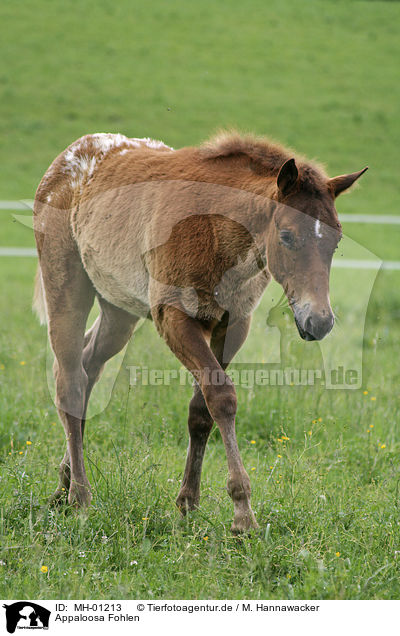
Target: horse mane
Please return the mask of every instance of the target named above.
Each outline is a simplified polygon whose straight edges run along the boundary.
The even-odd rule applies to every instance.
[[[327,175],[322,165],[314,161],[309,160],[295,152],[283,146],[264,137],[248,134],[242,134],[234,129],[233,131],[221,131],[200,146],[200,155],[205,161],[233,157],[240,155],[247,155],[255,166],[264,174],[270,176],[277,176],[282,165],[289,159],[294,157],[298,168],[301,187],[311,193],[317,193],[326,187]]]

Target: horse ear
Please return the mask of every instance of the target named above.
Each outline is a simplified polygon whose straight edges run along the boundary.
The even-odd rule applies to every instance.
[[[288,195],[293,189],[297,182],[298,176],[298,170],[294,158],[291,158],[282,165],[279,172],[277,179],[277,184],[280,191],[284,196]]]
[[[358,172],[353,173],[339,176],[329,179],[328,184],[332,191],[335,197],[336,197],[344,191],[351,187],[356,180],[369,169],[366,167]]]

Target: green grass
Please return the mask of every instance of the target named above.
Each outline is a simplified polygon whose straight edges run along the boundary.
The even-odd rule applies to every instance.
[[[1,497],[2,575],[0,593],[3,597],[82,598],[164,598],[397,598],[400,592],[397,551],[400,544],[398,486],[400,477],[397,459],[399,452],[397,390],[399,375],[394,369],[399,341],[395,302],[387,301],[399,275],[386,273],[379,276],[370,302],[364,352],[364,389],[370,391],[324,391],[302,387],[238,389],[239,403],[237,425],[240,448],[253,485],[253,505],[262,530],[258,536],[236,540],[229,533],[233,509],[224,487],[227,475],[224,451],[218,431],[212,433],[205,461],[201,509],[182,522],[174,505],[184,464],[187,439],[185,420],[190,387],[129,387],[126,366],[138,364],[174,369],[178,365],[149,323],[139,329],[126,354],[109,407],[88,422],[86,441],[86,460],[94,494],[93,505],[88,517],[48,510],[45,501],[56,485],[57,466],[63,452],[63,435],[45,381],[46,334],[28,313],[34,260],[4,261],[2,285],[8,292],[9,308],[3,317],[8,327],[2,338],[1,429]],[[260,343],[250,336],[249,346],[256,349]],[[278,441],[283,433],[291,439],[285,445]],[[48,575],[40,573],[41,565],[49,567]]]
[[[202,3],[158,0],[153,3],[103,0],[68,1],[28,0],[16,6],[12,0],[3,0],[0,11],[2,30],[0,148],[0,198],[31,198],[36,185],[54,156],[80,135],[98,131],[118,131],[133,136],[156,136],[175,146],[199,142],[220,126],[233,126],[267,135],[294,146],[298,151],[325,162],[331,174],[353,171],[370,164],[370,171],[358,193],[341,201],[342,210],[395,213],[399,206],[397,146],[400,125],[397,110],[400,94],[397,63],[400,45],[396,30],[400,12],[398,3],[375,2],[271,1],[258,0],[243,2],[232,0],[220,4],[207,0]]]
[[[238,387],[238,442],[253,485],[252,501],[261,529],[258,535],[235,540],[229,532],[233,509],[225,488],[227,473],[224,449],[217,429],[213,431],[205,458],[201,508],[182,521],[174,504],[182,476],[187,444],[186,420],[190,386],[129,386],[126,366],[140,364],[162,369],[180,367],[149,322],[140,328],[128,348],[109,405],[87,423],[86,460],[94,502],[87,518],[70,511],[50,511],[45,502],[55,487],[65,439],[46,382],[46,331],[30,313],[35,260],[0,258],[1,327],[0,344],[0,596],[4,598],[399,598],[399,441],[398,427],[399,272],[378,273],[369,301],[363,343],[363,386],[353,392],[294,387]],[[54,156],[75,138],[89,131],[118,131],[135,136],[151,135],[175,146],[198,142],[220,126],[232,125],[272,136],[326,163],[331,175],[371,165],[360,187],[337,203],[341,212],[398,214],[399,204],[397,154],[399,85],[397,79],[399,46],[396,30],[400,7],[390,2],[268,2],[186,3],[176,0],[132,3],[27,1],[18,5],[7,0],[1,4],[2,38],[0,121],[0,199],[32,198],[37,182]],[[357,350],[358,306],[352,291],[363,278],[356,271],[334,270],[332,301],[341,318],[336,328],[350,352]],[[344,232],[379,257],[398,260],[398,228],[347,225]],[[0,212],[0,246],[31,246],[32,231]],[[250,356],[264,347],[266,300],[257,312],[247,349]],[[93,405],[102,403],[100,390]]]

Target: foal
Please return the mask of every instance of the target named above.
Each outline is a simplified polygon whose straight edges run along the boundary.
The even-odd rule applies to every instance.
[[[233,532],[242,532],[258,526],[250,505],[250,482],[241,459],[235,435],[236,393],[225,369],[247,337],[252,313],[272,276],[281,284],[288,299],[300,336],[306,340],[321,340],[332,328],[334,320],[329,301],[329,272],[333,253],[342,234],[334,204],[335,196],[352,185],[364,171],[329,179],[321,168],[264,139],[225,132],[201,146],[173,150],[161,142],[109,134],[88,135],[77,140],[54,160],[37,189],[34,211],[39,264],[34,303],[43,321],[47,319],[50,342],[55,355],[56,405],[65,430],[67,444],[54,501],[62,501],[67,491],[69,504],[88,506],[92,497],[85,470],[82,445],[86,410],[90,394],[107,360],[124,348],[141,316],[151,319],[174,354],[195,377],[194,394],[189,406],[189,443],[186,466],[177,504],[183,514],[199,504],[202,457],[214,421],[218,426],[225,446],[229,472],[227,488],[234,504]],[[85,333],[87,318],[96,296],[101,310],[92,328]]]

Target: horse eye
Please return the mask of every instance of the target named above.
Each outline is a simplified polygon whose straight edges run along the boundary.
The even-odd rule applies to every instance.
[[[293,247],[295,242],[295,238],[292,232],[288,230],[281,230],[280,233],[280,242],[287,247]]]

